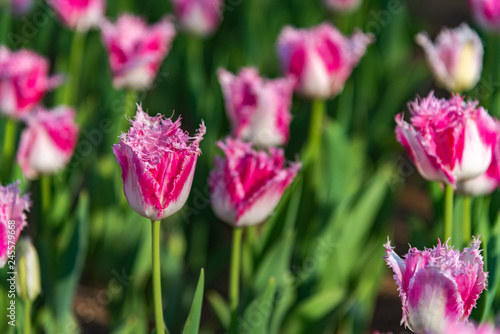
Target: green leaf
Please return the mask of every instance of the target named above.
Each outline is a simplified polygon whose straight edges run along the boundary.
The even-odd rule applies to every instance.
[[[243,320],[239,322],[238,329],[238,333],[253,334],[251,333],[260,334],[265,334],[269,332],[269,324],[274,306],[274,300],[276,289],[276,281],[274,278],[270,278],[266,289],[264,293],[253,301],[246,309],[243,316]]]
[[[200,275],[198,283],[193,301],[190,312],[187,319],[183,332],[183,334],[198,334],[199,330],[202,308],[203,297],[204,293],[204,269],[201,269]]]
[[[321,290],[299,304],[289,315],[284,327],[283,333],[292,334],[306,333],[309,326],[319,321],[334,309],[342,300],[344,296],[344,291],[336,288],[328,290]]]
[[[228,329],[230,324],[231,314],[229,307],[227,303],[220,294],[215,291],[210,291],[207,295],[207,299],[212,307],[221,325],[224,329]]]

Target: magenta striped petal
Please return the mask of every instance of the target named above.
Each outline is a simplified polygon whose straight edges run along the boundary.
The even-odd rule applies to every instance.
[[[138,105],[138,110],[129,132],[122,135],[119,143],[113,146],[113,151],[122,170],[122,177],[124,184],[124,192],[129,204],[138,214],[153,220],[158,220],[168,217],[182,208],[188,198],[193,179],[197,158],[200,153],[199,144],[206,130],[204,124],[202,123],[195,137],[190,137],[181,130],[180,118],[175,122],[160,115],[151,118]]]
[[[217,143],[225,154],[225,158],[218,157],[215,162],[215,167],[210,174],[209,181],[211,192],[211,201],[214,212],[222,220],[229,224],[236,226],[244,226],[253,225],[263,222],[272,212],[279,201],[286,187],[292,182],[300,167],[300,163],[291,163],[289,167],[284,167],[285,162],[283,150],[272,148],[268,152],[254,150],[251,143],[246,143],[228,138],[223,142]]]
[[[172,41],[176,34],[174,26],[169,19],[165,18],[153,25],[149,26],[140,18],[129,14],[124,14],[113,24],[105,19],[101,25],[102,35],[102,39],[109,55],[109,61],[113,78],[113,87],[118,88],[147,89],[152,86],[160,66],[163,60],[169,52]]]
[[[483,271],[484,263],[479,249],[480,241],[474,238],[469,247],[464,249],[462,253],[447,245],[442,245],[440,241],[434,248],[421,251],[415,248],[411,248],[403,260],[394,252],[389,240],[384,246],[386,250],[385,260],[395,273],[394,278],[397,284],[402,304],[402,322],[413,331],[419,333],[445,333],[444,329],[451,323],[466,322],[481,293],[486,288],[487,274]]]
[[[28,195],[20,196],[19,181],[15,182],[15,183],[5,186],[0,185],[0,269],[4,266],[10,253],[13,249],[13,244],[17,241],[22,230],[26,225],[26,216],[25,212],[29,211],[31,203]],[[11,242],[9,245],[9,239]],[[12,225],[14,229],[11,228]]]

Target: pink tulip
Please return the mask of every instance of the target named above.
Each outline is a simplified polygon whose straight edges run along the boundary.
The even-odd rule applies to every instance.
[[[443,29],[437,37],[434,45],[426,33],[419,33],[416,38],[417,42],[424,48],[427,60],[435,78],[439,85],[452,92],[460,92],[469,90],[475,86],[480,79],[483,60],[483,46],[479,37],[468,25],[464,23],[460,27],[453,29]]]
[[[500,334],[500,329],[495,329],[490,323],[486,323],[479,325],[467,324],[463,324],[454,322],[447,325],[444,333],[463,334]]]
[[[180,118],[174,122],[169,118],[159,115],[151,117],[139,107],[129,132],[121,135],[119,143],[113,146],[113,151],[122,170],[123,186],[125,195],[130,206],[140,215],[153,220],[160,220],[169,216],[181,209],[189,196],[197,160],[201,152],[199,144],[207,130],[202,122],[195,136],[191,137],[180,128],[181,124]]]
[[[36,105],[40,103],[46,92],[58,85],[61,81],[60,77],[49,77],[49,64],[46,59],[33,52],[26,50],[22,50],[13,52],[3,46],[0,46],[0,111],[7,115],[14,117],[20,117],[24,114],[32,110]]]
[[[109,54],[109,61],[113,77],[113,87],[118,88],[146,89],[150,87],[153,83],[162,62],[170,49],[171,43],[176,33],[173,25],[167,18],[149,27],[141,18],[126,14],[119,18],[115,24],[105,21],[102,25],[102,38],[105,46]]]
[[[476,21],[487,30],[494,30],[498,31],[500,28],[500,0],[469,0],[469,6]]]
[[[20,196],[19,181],[15,182],[15,183],[5,186],[0,185],[0,268],[3,268],[12,252],[22,230],[26,225],[26,216],[25,211],[29,211],[31,203],[28,195]]]
[[[105,0],[47,0],[48,4],[52,7],[64,24],[71,29],[75,29],[79,31],[86,31],[99,25],[105,14]]]
[[[22,16],[26,15],[30,11],[33,6],[34,0],[11,0],[11,10],[14,15],[18,16]]]
[[[222,8],[223,4],[222,0],[171,0],[175,15],[182,29],[194,35],[205,36],[212,34],[219,27],[222,17]]]
[[[325,23],[310,29],[298,29],[288,26],[283,29],[278,40],[278,51],[282,67],[285,73],[292,76],[296,79],[296,91],[307,97],[324,99],[336,96],[342,89],[347,79],[365,52],[367,46],[374,41],[374,36],[357,31],[349,38],[344,37],[333,25]]]
[[[237,76],[223,69],[219,69],[218,74],[226,102],[226,111],[232,126],[234,135],[239,138],[253,142],[257,145],[266,147],[283,145],[287,143],[289,136],[289,125],[291,121],[290,110],[294,84],[293,79],[280,79],[270,80],[261,78],[256,68],[243,68]]]
[[[396,138],[405,148],[422,176],[427,180],[444,182],[455,186],[456,181],[462,181],[476,177],[485,172],[491,163],[498,136],[497,126],[494,119],[481,107],[477,107],[478,103],[474,101],[465,102],[463,97],[456,95],[449,99],[437,99],[431,91],[427,98],[418,99],[408,104],[411,115],[411,124],[406,123],[402,112],[396,116]]]
[[[226,158],[216,157],[215,167],[210,174],[208,182],[210,186],[212,207],[216,215],[225,222],[234,226],[244,226],[253,225],[263,222],[272,212],[278,203],[286,187],[290,184],[301,167],[300,163],[290,163],[290,167],[284,168],[285,163],[283,150],[270,147],[269,152],[252,150],[252,143],[246,143],[228,138],[225,142],[219,141],[218,145],[224,152]]]
[[[66,166],[74,151],[77,142],[79,129],[74,120],[75,116],[73,109],[66,107],[59,107],[51,111],[39,108],[31,115],[26,119],[27,127],[23,130],[17,156],[17,160],[25,177],[32,179],[36,178],[41,174],[52,174],[61,170]]]
[[[472,179],[471,179],[457,183],[457,192],[463,194],[471,196],[483,196],[491,194],[500,184],[500,135],[498,135],[498,139],[491,163],[487,170],[482,174]],[[498,133],[500,134],[500,126],[500,121],[497,120],[498,129]]]
[[[326,6],[330,9],[335,12],[346,13],[352,12],[356,10],[361,6],[362,2],[362,0],[323,0]]]
[[[479,249],[480,241],[474,238],[469,247],[464,249],[462,253],[447,245],[442,245],[440,241],[434,248],[421,251],[415,248],[411,248],[403,260],[394,252],[389,240],[384,246],[386,250],[385,260],[395,273],[394,278],[397,284],[402,304],[403,313],[401,322],[411,330],[417,333],[447,333],[444,329],[448,323],[466,322],[479,296],[486,286],[488,274],[483,271],[483,260]]]

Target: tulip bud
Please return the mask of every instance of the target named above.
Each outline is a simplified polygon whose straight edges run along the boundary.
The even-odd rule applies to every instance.
[[[173,11],[174,11],[176,18],[182,29],[192,34],[200,36],[206,36],[211,34],[219,27],[222,17],[222,10],[223,2],[220,0],[172,0]]]
[[[31,203],[28,195],[20,196],[19,181],[15,182],[15,183],[5,186],[0,185],[0,268],[3,268],[8,258],[14,250],[13,246],[17,241],[21,232],[26,225],[26,216],[25,212],[29,210]]]
[[[63,23],[71,29],[75,29],[79,31],[86,31],[99,25],[104,16],[105,10],[105,0],[47,0],[48,4],[51,6]]]
[[[0,45],[0,112],[15,117],[20,117],[33,109],[36,105],[40,103],[46,92],[57,86],[61,82],[60,77],[49,77],[49,62],[44,58],[33,52],[26,50],[22,50],[13,52],[4,46]]]
[[[367,46],[373,42],[375,36],[357,31],[349,38],[345,37],[332,25],[325,23],[311,29],[298,29],[288,26],[282,30],[277,45],[282,67],[285,74],[293,77],[296,81],[296,91],[309,98],[320,98],[324,99],[336,96],[343,88],[346,81],[364,53]]]
[[[289,133],[289,125],[292,119],[290,111],[294,82],[291,78],[285,78],[270,80],[261,78],[257,70],[253,68],[243,68],[237,76],[223,69],[219,69],[218,74],[224,95],[226,106],[226,111],[236,137],[252,142],[257,145],[266,147],[284,145],[288,141]]]
[[[207,130],[202,122],[195,137],[191,137],[180,128],[181,124],[180,119],[174,122],[169,118],[159,115],[151,117],[139,106],[134,120],[131,120],[131,127],[128,132],[121,135],[119,143],[113,146],[113,151],[122,170],[123,187],[125,195],[129,204],[139,215],[154,220],[160,220],[169,216],[181,209],[189,196],[197,160],[201,152],[199,144]]]
[[[36,178],[41,174],[52,174],[59,171],[64,168],[73,154],[77,142],[79,129],[74,120],[75,116],[73,109],[66,107],[60,107],[51,111],[39,108],[26,119],[27,127],[23,130],[17,155],[17,160],[25,177],[32,179]]]
[[[171,43],[176,33],[173,25],[168,19],[164,19],[156,24],[151,26],[147,26],[146,22],[139,18],[128,14],[123,15],[113,24],[105,20],[101,26],[103,42],[109,54],[109,61],[113,78],[113,86],[117,88],[146,89],[151,87],[163,60],[169,51]]]
[[[425,32],[417,35],[416,40],[423,47],[426,54],[427,61],[437,82],[443,87],[452,92],[461,92],[469,90],[475,86],[480,78],[481,74],[483,58],[483,46],[479,37],[466,23],[455,29],[443,29],[436,39],[436,43],[434,45]]]
[[[487,112],[474,101],[465,102],[463,97],[455,95],[449,100],[435,98],[432,91],[426,98],[418,99],[413,102],[409,103],[411,118],[410,124],[403,120],[403,113],[396,115],[396,137],[406,150],[422,176],[427,180],[442,182],[455,186],[457,181],[464,181],[478,176],[485,172],[490,165],[499,135],[495,121]]]
[[[290,163],[290,167],[284,168],[285,163],[283,150],[274,148],[269,149],[269,153],[265,151],[254,151],[251,144],[228,138],[223,142],[218,142],[218,146],[223,150],[226,158],[216,157],[215,167],[210,174],[208,182],[210,186],[212,208],[219,219],[233,226],[247,226],[262,223],[272,212],[278,203],[284,191],[292,181],[301,167],[300,163]]]
[[[392,268],[395,274],[394,278],[398,286],[398,290],[401,298],[403,315],[401,322],[412,331],[418,333],[450,333],[444,330],[449,323],[466,323],[468,318],[487,282],[487,274],[483,270],[483,259],[479,251],[480,241],[474,238],[469,247],[460,252],[447,245],[442,245],[440,241],[434,248],[421,251],[415,248],[411,248],[403,260],[394,252],[389,240],[384,246],[386,250],[385,260],[388,266]]]
[[[494,31],[498,31],[500,28],[500,1],[496,0],[469,0],[469,6],[472,12],[474,19],[484,28],[488,30]]]
[[[28,238],[21,238],[16,247],[16,269],[17,273],[16,280],[16,291],[19,297],[20,297],[24,300],[34,301],[38,296],[41,290],[39,262],[37,252],[30,239]]]

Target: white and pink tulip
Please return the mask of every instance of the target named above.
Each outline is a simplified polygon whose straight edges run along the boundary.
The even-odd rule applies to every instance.
[[[287,143],[289,136],[289,126],[292,118],[290,112],[294,86],[294,80],[290,78],[282,78],[273,80],[261,78],[256,68],[243,68],[237,76],[223,69],[219,69],[218,74],[225,100],[227,114],[231,124],[235,137],[250,141],[259,146],[269,147],[283,145]]]
[[[49,63],[46,59],[31,51],[27,50],[11,51],[4,46],[0,46],[0,112],[12,117],[20,118],[40,103],[46,93],[58,85],[62,81],[59,76],[49,77]]]
[[[28,195],[20,195],[19,181],[15,182],[15,183],[5,186],[0,185],[0,268],[3,268],[9,257],[12,251],[14,251],[14,245],[17,241],[21,232],[26,225],[26,213],[30,209],[31,203]]]
[[[59,107],[53,110],[47,110],[40,108],[26,118],[27,127],[23,130],[17,155],[17,160],[25,177],[29,179],[34,179],[43,174],[53,174],[63,169],[69,161],[75,149],[78,137],[79,129],[75,121],[75,114],[74,110],[68,107]]]
[[[475,86],[480,79],[483,62],[483,56],[484,52],[482,43],[477,33],[465,23],[454,29],[443,29],[437,37],[435,43],[431,41],[426,33],[420,33],[416,36],[416,40],[423,48],[425,52],[427,61],[438,84],[444,88],[451,92],[461,92],[469,90]]]
[[[402,323],[412,331],[418,333],[450,333],[444,330],[451,323],[466,323],[479,296],[486,287],[488,274],[483,271],[483,259],[479,251],[480,243],[479,239],[474,239],[469,246],[461,252],[439,242],[434,248],[421,251],[415,248],[411,248],[406,256],[402,259],[394,252],[389,240],[384,246],[386,250],[385,260],[395,273],[394,278],[397,284],[402,304]]]
[[[222,18],[222,13],[223,1],[219,0],[171,0],[176,18],[181,28],[182,29],[189,33],[200,36],[206,36],[212,34],[220,25]]]
[[[148,26],[141,18],[126,14],[120,17],[114,24],[105,20],[101,27],[102,33],[102,40],[108,52],[110,65],[113,78],[113,86],[117,88],[146,89],[151,87],[155,79],[161,64],[169,51],[172,41],[176,34],[174,26],[168,19],[164,19],[156,24]]]
[[[477,177],[486,171],[490,165],[499,135],[496,122],[483,107],[478,107],[478,103],[473,101],[465,102],[463,97],[456,95],[449,99],[437,99],[432,92],[425,98],[419,99],[409,103],[411,118],[410,123],[405,122],[403,113],[396,115],[396,138],[406,150],[422,176],[427,180],[442,182],[455,186],[457,181],[463,181]]]
[[[262,223],[272,212],[281,198],[284,191],[292,181],[301,167],[300,163],[291,163],[286,168],[283,150],[270,147],[269,152],[263,151],[257,151],[252,148],[252,143],[247,143],[229,138],[222,142],[218,142],[218,146],[223,150],[225,157],[216,157],[214,168],[211,172],[208,180],[210,187],[212,208],[219,219],[233,226],[247,226]]]
[[[47,0],[48,4],[51,6],[63,23],[71,29],[74,29],[80,31],[86,31],[94,27],[98,27],[105,14],[106,5],[104,0]]]
[[[324,23],[316,27],[308,29],[298,29],[288,26],[283,29],[278,40],[277,46],[282,68],[285,74],[296,79],[296,91],[307,97],[326,99],[336,96],[343,88],[346,81],[354,68],[364,54],[368,45],[374,41],[374,36],[357,31],[349,38],[345,36],[338,30],[330,24]]]
[[[194,175],[197,159],[201,152],[199,144],[207,130],[202,122],[195,136],[191,137],[181,129],[180,119],[174,122],[169,118],[159,115],[151,117],[138,106],[137,112],[128,132],[121,135],[120,142],[113,146],[113,151],[122,170],[123,187],[125,195],[129,204],[139,215],[154,220],[160,220],[169,216],[180,210],[185,203],[189,195]]]

